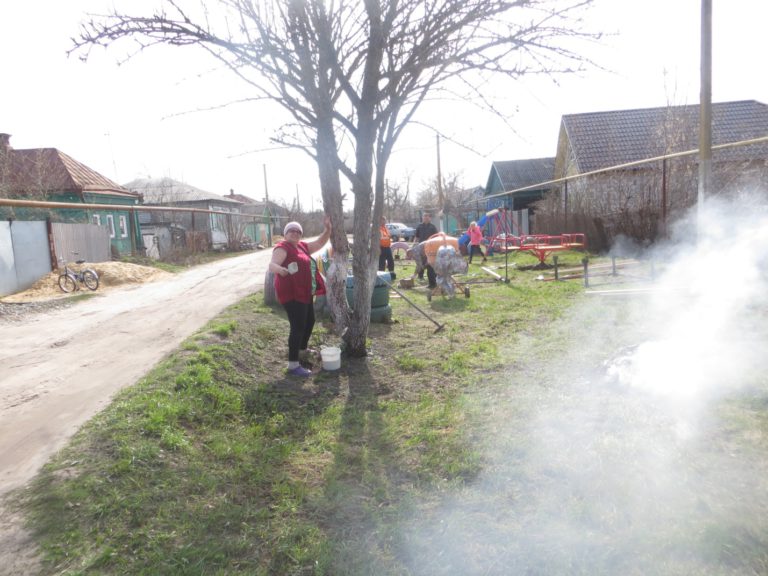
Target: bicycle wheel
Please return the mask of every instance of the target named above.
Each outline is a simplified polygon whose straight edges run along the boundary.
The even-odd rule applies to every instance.
[[[77,283],[75,277],[71,274],[61,274],[58,279],[58,284],[61,290],[67,293],[74,291],[77,287]]]
[[[99,279],[98,275],[95,271],[90,269],[83,270],[83,282],[88,289],[92,290],[96,290],[99,286]]]

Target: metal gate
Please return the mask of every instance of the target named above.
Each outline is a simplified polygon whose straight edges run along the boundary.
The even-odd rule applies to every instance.
[[[110,237],[108,227],[91,224],[63,223],[52,223],[53,247],[56,261],[59,265],[65,261],[70,262],[81,259],[91,263],[109,261],[111,257]]]
[[[61,264],[65,259],[69,262],[79,259],[94,263],[111,260],[110,236],[108,228],[92,224],[52,223],[51,228],[53,238],[52,253],[45,221],[1,221],[0,226],[0,296],[11,294],[27,289],[38,280],[51,272],[52,268],[51,264],[54,260]]]

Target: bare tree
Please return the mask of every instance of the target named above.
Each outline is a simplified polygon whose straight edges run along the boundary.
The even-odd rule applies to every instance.
[[[4,134],[0,134],[0,198],[9,198],[13,189],[13,183],[11,182],[12,164],[11,149],[8,143],[10,135]],[[10,218],[14,218],[15,214],[12,207],[0,207],[0,218],[5,219]]]
[[[391,221],[411,218],[413,208],[410,202],[410,176],[407,176],[404,183],[392,183],[388,180],[385,184],[385,207],[384,214]]]
[[[457,214],[461,207],[469,203],[474,197],[474,189],[465,188],[463,182],[463,175],[459,173],[449,173],[446,175],[442,176],[441,188],[443,197],[442,200],[443,204],[442,209],[448,214]],[[423,189],[419,192],[417,202],[422,206],[432,206],[437,207],[439,203],[438,183],[436,178],[427,183]]]
[[[365,344],[370,320],[370,303],[379,249],[378,222],[385,208],[385,173],[396,142],[427,97],[441,92],[456,96],[459,91],[493,109],[481,89],[491,74],[514,78],[533,73],[570,72],[584,63],[570,41],[578,37],[593,37],[577,30],[575,16],[593,0],[276,0],[269,2],[250,0],[217,0],[222,12],[213,11],[210,1],[194,6],[181,0],[164,0],[162,9],[148,16],[133,16],[116,12],[86,22],[73,49],[110,44],[122,38],[132,38],[141,50],[154,44],[193,45],[203,48],[253,87],[256,96],[278,102],[293,118],[274,139],[282,144],[300,148],[312,156],[317,163],[324,208],[333,223],[333,261],[329,269],[329,301],[338,330],[345,330],[346,351],[359,357],[366,354]],[[342,174],[350,183],[354,199],[353,248],[354,302],[350,308],[346,303],[345,287],[349,247],[343,225]]]
[[[13,150],[6,141],[5,145],[0,145],[0,197],[10,197],[22,195],[24,199],[43,202],[49,201],[55,196],[60,200],[61,194],[59,173],[56,168],[58,157],[57,151],[51,148],[43,149]],[[68,221],[79,216],[79,212],[71,210],[56,210],[48,208],[23,208],[5,207],[0,210],[0,217],[15,219],[20,216],[24,218],[33,212],[36,219],[49,219],[53,221]],[[73,195],[70,201],[82,201],[82,196]]]

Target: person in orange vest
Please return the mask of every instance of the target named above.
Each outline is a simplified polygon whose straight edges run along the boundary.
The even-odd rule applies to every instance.
[[[380,271],[384,271],[386,266],[390,273],[391,280],[395,280],[396,276],[394,269],[394,260],[391,245],[392,242],[390,233],[386,226],[386,219],[383,215],[380,220],[380,251],[378,269]]]

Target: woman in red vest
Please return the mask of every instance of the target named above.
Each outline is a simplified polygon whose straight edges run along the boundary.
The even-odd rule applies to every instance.
[[[275,275],[275,289],[277,299],[286,311],[290,326],[288,342],[288,374],[305,377],[311,375],[311,371],[301,366],[299,362],[300,351],[306,351],[315,321],[313,302],[313,269],[311,263],[311,254],[321,249],[330,237],[331,229],[330,218],[326,216],[323,233],[313,241],[308,242],[302,241],[303,230],[299,222],[289,222],[284,229],[284,239],[275,246],[269,268]]]

